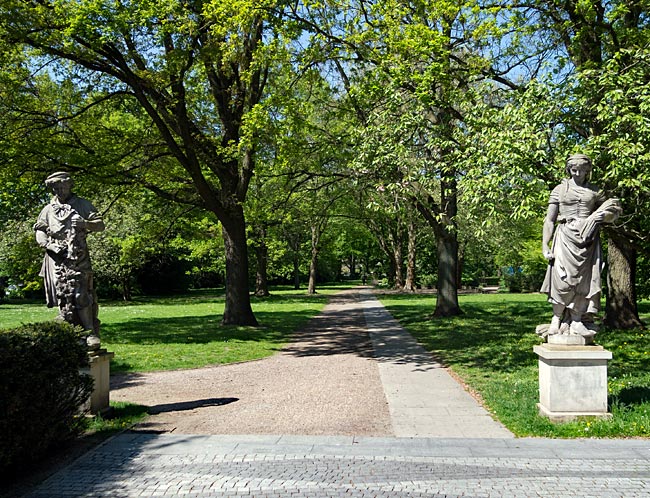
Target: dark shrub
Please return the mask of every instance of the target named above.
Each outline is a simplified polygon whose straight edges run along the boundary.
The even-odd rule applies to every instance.
[[[78,369],[88,366],[87,346],[81,340],[81,332],[66,323],[54,322],[45,322],[25,325],[15,329],[0,331],[0,471],[40,458],[53,444],[67,440],[77,435],[85,428],[85,418],[80,407],[89,399],[93,386],[92,378]]]

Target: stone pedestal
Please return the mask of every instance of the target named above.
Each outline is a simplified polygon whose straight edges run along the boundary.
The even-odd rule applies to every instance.
[[[607,363],[612,357],[612,353],[599,346],[578,346],[554,344],[543,344],[534,347],[534,352],[539,356],[539,381],[540,401],[538,405],[540,414],[558,422],[572,420],[579,416],[608,416]]]
[[[104,414],[109,411],[110,371],[110,360],[114,357],[114,353],[109,352],[105,349],[100,349],[95,351],[89,352],[89,367],[83,371],[90,375],[94,381],[94,388],[88,404],[85,408],[89,410],[91,414]]]

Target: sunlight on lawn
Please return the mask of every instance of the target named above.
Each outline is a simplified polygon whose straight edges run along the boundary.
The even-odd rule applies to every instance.
[[[111,372],[144,371],[189,368],[257,359],[272,355],[286,343],[292,334],[323,308],[329,296],[345,287],[331,285],[319,287],[317,295],[309,296],[306,291],[287,288],[273,289],[271,296],[264,298],[251,297],[253,310],[259,322],[260,327],[237,327],[220,325],[224,308],[223,292],[203,290],[180,296],[138,298],[130,302],[105,302],[100,305],[102,347],[116,353],[111,366]],[[0,304],[0,327],[9,329],[24,323],[46,321],[55,318],[57,313],[43,304],[8,304]]]
[[[389,295],[381,296],[381,301],[391,312],[421,343],[455,371],[471,388],[479,393],[487,406],[511,431],[520,436],[576,437],[649,437],[650,432],[650,371],[648,333],[643,330],[600,330],[595,341],[615,354],[608,366],[611,420],[581,420],[573,423],[554,425],[544,418],[538,416],[536,404],[539,400],[537,358],[532,346],[541,342],[534,332],[536,325],[547,322],[552,312],[543,294],[475,294],[458,296],[464,314],[458,317],[442,319],[430,318],[435,306],[435,295]],[[650,314],[650,303],[644,302],[640,304],[640,312],[647,319]]]

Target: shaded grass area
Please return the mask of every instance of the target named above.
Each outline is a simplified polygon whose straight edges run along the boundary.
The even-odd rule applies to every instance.
[[[310,296],[304,291],[285,287],[272,289],[272,295],[264,298],[251,297],[252,306],[260,327],[221,326],[221,321],[224,309],[224,290],[202,290],[179,296],[138,298],[130,302],[100,303],[102,346],[115,353],[111,366],[111,373],[190,368],[258,359],[271,355],[287,343],[292,334],[323,308],[330,295],[351,285],[340,284],[319,286],[318,294]],[[24,323],[51,320],[58,314],[40,303],[0,303],[0,328],[10,328]]]
[[[88,420],[87,434],[98,436],[105,438],[129,428],[135,424],[143,420],[148,414],[149,408],[145,406],[126,402],[110,402],[111,411],[107,416],[97,415]]]
[[[460,376],[469,387],[480,395],[488,409],[517,436],[572,437],[650,437],[650,348],[648,332],[643,330],[601,330],[596,337],[598,343],[613,352],[614,358],[609,364],[609,400],[612,416],[611,420],[581,419],[572,423],[554,424],[538,415],[536,404],[539,400],[537,358],[532,349],[534,345],[542,343],[534,332],[536,325],[550,321],[551,309],[544,296],[537,294],[520,294],[462,295],[458,297],[465,315],[452,318],[430,318],[435,306],[435,295],[380,295],[382,302],[397,319],[428,349]],[[650,318],[650,303],[644,302],[639,305],[642,316]]]

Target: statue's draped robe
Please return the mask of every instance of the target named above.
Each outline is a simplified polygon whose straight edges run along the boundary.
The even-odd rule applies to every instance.
[[[558,204],[558,217],[552,247],[554,258],[549,264],[541,292],[547,293],[550,303],[559,304],[581,313],[597,313],[600,307],[601,291],[601,275],[603,260],[598,227],[589,223],[588,217],[598,209],[605,201],[605,197],[597,188],[590,184],[578,186],[567,179],[553,189],[548,204]]]
[[[57,289],[57,266],[71,260],[66,256],[74,256],[74,270],[79,272],[86,278],[92,290],[92,270],[84,233],[75,236],[71,223],[72,215],[77,214],[87,221],[101,220],[101,216],[95,207],[87,200],[73,195],[64,203],[60,203],[56,197],[42,209],[33,230],[45,232],[49,243],[60,247],[62,251],[58,256],[46,250],[40,274],[44,279],[47,307],[53,307],[58,306]],[[93,300],[91,296],[83,296],[84,298]],[[83,305],[91,305],[90,302]]]

